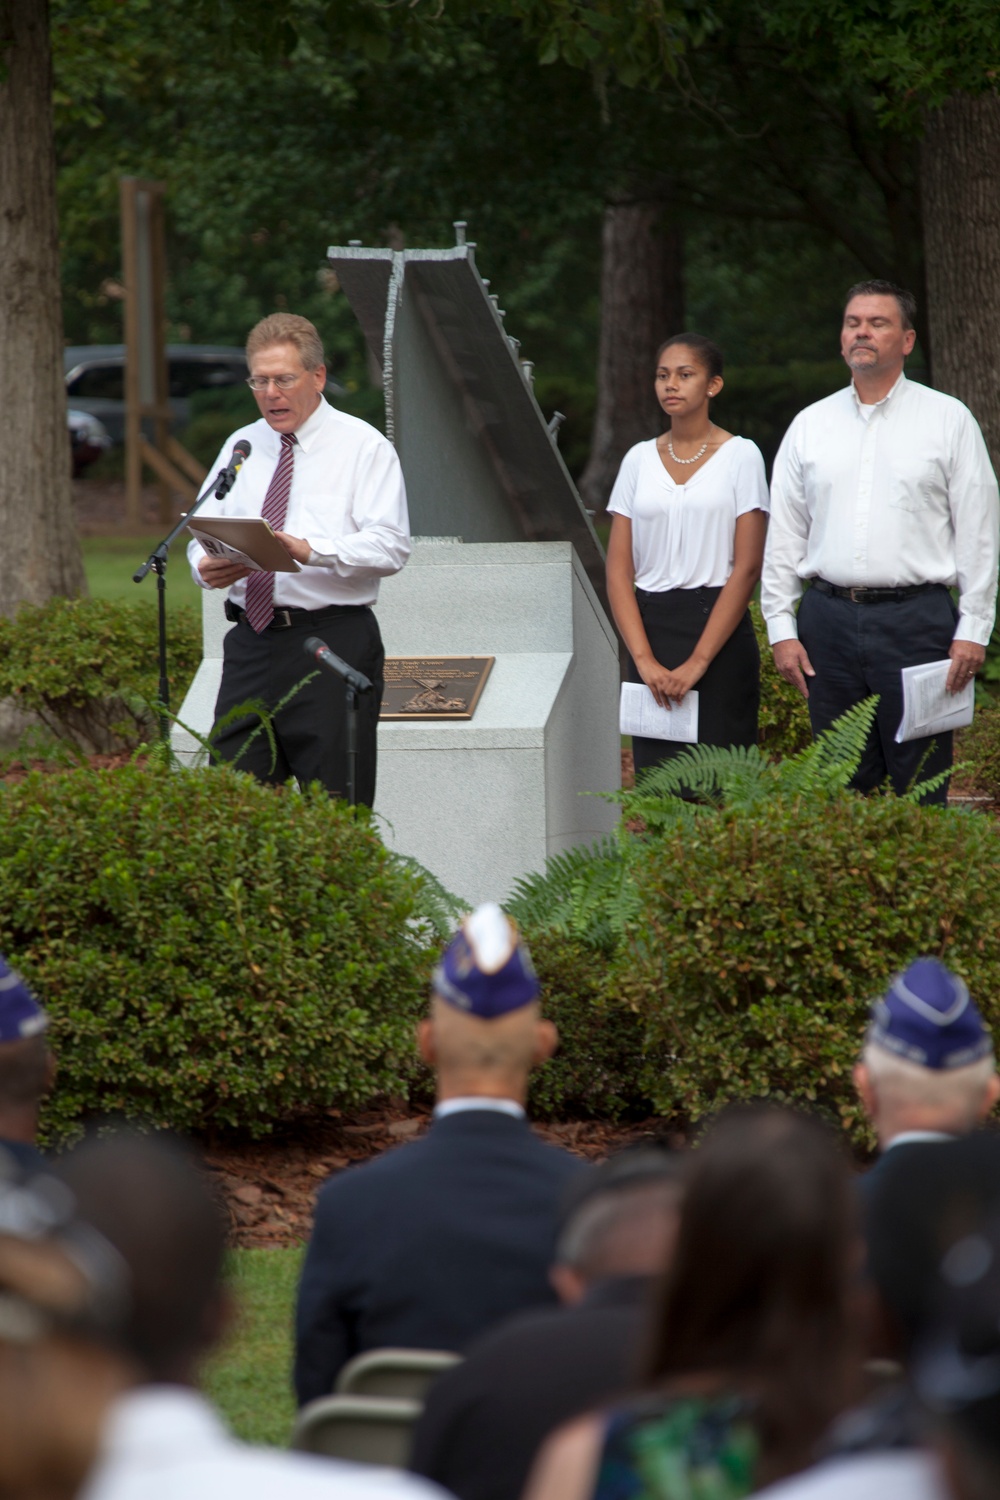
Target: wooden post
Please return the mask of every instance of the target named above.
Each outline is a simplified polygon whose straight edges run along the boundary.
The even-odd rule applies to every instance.
[[[126,513],[129,524],[136,528],[141,523],[141,488],[144,463],[156,474],[161,524],[169,527],[174,520],[172,496],[176,490],[187,500],[194,500],[205,471],[170,433],[169,381],[165,342],[165,293],[166,271],[163,184],[129,177],[120,180],[123,270],[125,289]],[[150,444],[143,430],[143,419],[152,420],[153,440]]]

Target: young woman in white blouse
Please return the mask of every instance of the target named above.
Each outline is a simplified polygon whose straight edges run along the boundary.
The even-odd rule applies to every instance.
[[[658,401],[671,420],[669,432],[635,446],[625,456],[608,507],[613,515],[607,562],[608,593],[615,621],[631,656],[631,681],[646,683],[661,707],[677,703],[695,686],[699,692],[698,742],[724,746],[756,743],[761,662],[747,606],[761,572],[769,497],[762,456],[755,444],[720,429],[711,421],[709,403],[723,388],[721,352],[709,339],[687,332],[668,340],[657,352],[655,386]],[[685,749],[672,742],[633,737],[633,753],[637,773]]]

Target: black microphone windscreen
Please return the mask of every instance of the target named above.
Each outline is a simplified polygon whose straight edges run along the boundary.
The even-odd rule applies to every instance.
[[[306,638],[303,644],[303,648],[306,653],[314,657],[321,652],[328,650],[326,643],[316,636],[311,636]]]
[[[233,455],[234,459],[237,454],[241,454],[244,461],[249,457],[253,447],[247,438],[241,438],[234,444]]]

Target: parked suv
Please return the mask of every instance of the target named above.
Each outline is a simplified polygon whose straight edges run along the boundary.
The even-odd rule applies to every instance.
[[[76,410],[89,413],[99,419],[115,444],[125,440],[124,370],[125,345],[109,345],[71,346],[64,349],[64,369],[69,405]],[[197,345],[168,345],[166,350],[168,367],[168,395],[176,426],[184,426],[190,417],[190,397],[197,391],[218,389],[239,385],[248,375],[243,348],[227,346]]]

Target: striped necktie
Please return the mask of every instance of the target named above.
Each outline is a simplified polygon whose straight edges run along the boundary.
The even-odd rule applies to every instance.
[[[282,434],[280,456],[265,497],[261,515],[276,532],[284,527],[292,480],[295,438],[294,434]],[[274,614],[274,572],[254,572],[247,577],[245,610],[247,620],[255,632],[259,634],[270,625]]]

